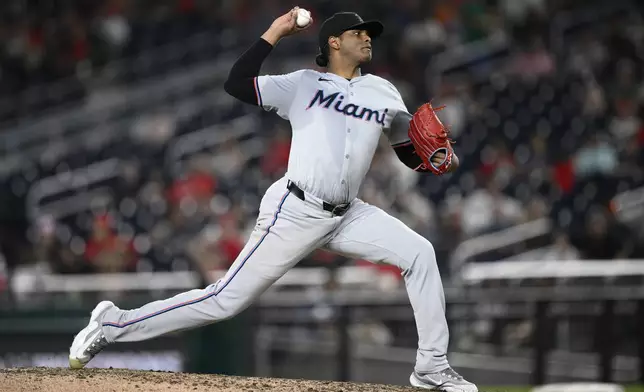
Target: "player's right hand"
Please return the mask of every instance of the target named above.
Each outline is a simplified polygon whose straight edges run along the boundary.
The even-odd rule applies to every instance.
[[[296,6],[285,14],[277,18],[262,37],[270,43],[274,45],[282,38],[306,29],[311,26],[313,22],[313,17],[309,24],[303,27],[297,27],[296,22],[297,14],[299,7]]]

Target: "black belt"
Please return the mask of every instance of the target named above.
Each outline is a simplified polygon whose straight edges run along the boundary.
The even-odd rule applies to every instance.
[[[330,212],[334,215],[338,216],[342,216],[346,213],[350,206],[350,203],[347,203],[335,205],[325,202],[323,202],[323,209]],[[296,184],[289,180],[287,188],[293,194],[300,199],[304,201],[305,199],[305,194],[303,190],[299,188]]]

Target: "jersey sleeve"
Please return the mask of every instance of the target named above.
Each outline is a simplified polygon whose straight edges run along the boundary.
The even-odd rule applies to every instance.
[[[399,160],[412,169],[418,172],[426,172],[428,171],[419,155],[417,154],[413,145],[408,135],[409,124],[413,116],[409,112],[400,93],[391,83],[387,82],[387,86],[390,92],[392,100],[392,104],[388,111],[391,115],[390,119],[385,125],[383,130]]]
[[[391,102],[388,112],[390,116],[385,124],[383,131],[388,138],[392,146],[400,144],[409,141],[408,133],[409,123],[412,116],[409,112],[400,93],[393,84],[386,82],[386,85],[391,98],[390,102]]]
[[[301,70],[290,73],[281,75],[262,75],[254,78],[254,84],[258,105],[268,111],[275,111],[283,118],[288,119],[288,113],[295,96],[303,71]]]

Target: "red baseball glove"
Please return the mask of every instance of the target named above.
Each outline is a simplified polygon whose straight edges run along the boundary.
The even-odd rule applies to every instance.
[[[416,152],[421,158],[426,169],[437,175],[441,175],[447,172],[452,164],[453,150],[451,146],[453,142],[448,136],[448,132],[435,113],[444,108],[444,106],[434,109],[430,103],[426,103],[419,108],[413,115],[408,131],[408,135],[414,147]],[[438,153],[442,153],[443,159],[438,159],[434,156]]]

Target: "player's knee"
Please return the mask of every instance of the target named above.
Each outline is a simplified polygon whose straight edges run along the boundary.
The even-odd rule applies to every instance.
[[[436,264],[436,260],[435,251],[433,245],[429,241],[425,240],[419,243],[416,248],[414,256],[410,267],[413,269],[424,269],[433,268]]]
[[[234,317],[246,309],[247,305],[244,301],[236,300],[229,301],[224,305],[221,306],[223,311],[221,316],[219,320],[226,320]]]

